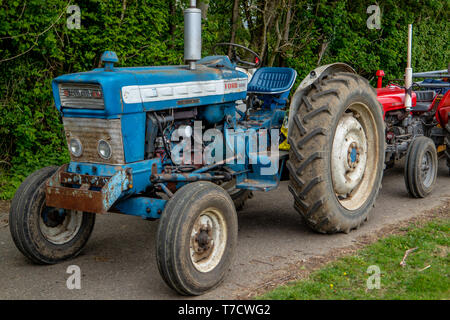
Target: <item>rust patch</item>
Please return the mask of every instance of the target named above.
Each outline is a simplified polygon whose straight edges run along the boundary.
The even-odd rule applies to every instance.
[[[167,188],[173,193],[175,193],[177,190],[176,186],[176,182],[167,182]]]
[[[157,168],[157,164],[155,163],[153,163],[152,166],[151,171],[152,175],[157,174],[158,172]]]
[[[108,177],[104,177],[87,175],[71,173],[61,171],[59,175],[61,185],[62,184],[78,184],[76,185],[84,184],[88,184],[94,187],[102,187],[107,183],[109,179]]]
[[[96,213],[106,213],[111,205],[115,198],[111,199],[111,197],[118,196],[114,183],[121,182],[120,191],[125,190],[125,186],[122,184],[128,183],[132,184],[131,176],[131,172],[127,173],[128,178],[123,181],[114,181],[115,177],[105,177],[66,173],[67,165],[63,165],[48,179],[45,187],[46,197],[46,206]],[[101,187],[101,191],[91,190],[91,187]],[[70,187],[75,184],[80,188]]]
[[[83,189],[77,189],[60,186],[56,187],[46,186],[46,205],[48,206],[67,209],[82,211],[86,212],[101,213],[106,213],[103,207],[103,197],[102,192]]]
[[[185,100],[179,100],[177,101],[177,105],[183,105],[192,104],[196,104],[200,103],[200,99],[187,99]]]

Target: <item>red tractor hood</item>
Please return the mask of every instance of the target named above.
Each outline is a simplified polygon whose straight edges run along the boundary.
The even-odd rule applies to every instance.
[[[377,98],[383,107],[384,113],[394,110],[403,109],[404,107],[405,93],[405,89],[395,86],[388,87],[376,89],[377,93]],[[412,107],[416,106],[417,98],[415,92],[412,92]]]

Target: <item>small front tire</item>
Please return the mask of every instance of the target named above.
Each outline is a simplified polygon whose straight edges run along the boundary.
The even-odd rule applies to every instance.
[[[39,170],[30,175],[21,185],[17,191],[12,201],[9,218],[11,235],[16,246],[25,256],[35,263],[40,264],[54,264],[64,260],[72,258],[78,255],[84,247],[88,240],[92,232],[95,222],[95,214],[55,208],[47,207],[45,203],[45,183],[49,177],[56,172],[57,167],[47,167]]]
[[[405,184],[409,194],[415,198],[423,198],[432,192],[433,189],[436,182],[438,167],[438,160],[436,148],[434,142],[429,138],[422,136],[414,139],[408,149],[405,164],[404,172]]]
[[[210,182],[195,182],[180,188],[168,202],[160,219],[157,232],[156,247],[158,269],[163,279],[170,288],[183,295],[199,295],[218,286],[223,280],[231,265],[237,243],[237,214],[232,200],[224,189]]]

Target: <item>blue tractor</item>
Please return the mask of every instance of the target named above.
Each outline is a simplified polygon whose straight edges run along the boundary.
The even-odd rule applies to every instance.
[[[292,68],[259,67],[259,56],[248,48],[243,49],[256,59],[243,59],[236,49],[244,47],[236,44],[218,44],[232,49],[231,57],[219,55],[201,58],[201,12],[193,0],[185,11],[185,65],[173,66],[117,68],[118,56],[109,50],[102,55],[104,67],[85,72],[63,75],[54,79],[52,84],[55,104],[61,115],[71,157],[70,163],[57,167],[46,167],[31,174],[18,189],[12,202],[10,214],[10,230],[17,248],[28,258],[37,264],[52,264],[77,256],[88,241],[94,226],[96,214],[117,213],[139,216],[146,220],[159,220],[156,242],[156,257],[161,276],[170,288],[183,295],[199,295],[219,285],[230,268],[237,243],[237,212],[254,191],[269,191],[275,189],[283,178],[288,177],[294,206],[311,228],[322,233],[347,232],[360,226],[366,219],[380,188],[384,162],[384,127],[382,111],[373,88],[348,65],[339,63],[320,67],[309,73],[287,103],[297,74]],[[288,133],[283,137],[283,125]]]

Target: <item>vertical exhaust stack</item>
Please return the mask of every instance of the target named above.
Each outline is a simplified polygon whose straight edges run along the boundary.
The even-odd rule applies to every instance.
[[[405,106],[407,111],[410,111],[412,107],[412,69],[411,65],[412,49],[412,24],[408,24],[408,38],[407,59],[407,66],[405,70],[405,87],[406,91],[405,102]]]
[[[184,11],[184,59],[188,65],[190,70],[196,70],[196,61],[201,60],[201,47],[202,43],[201,32],[201,10],[196,8],[196,0],[190,0],[190,7]]]

